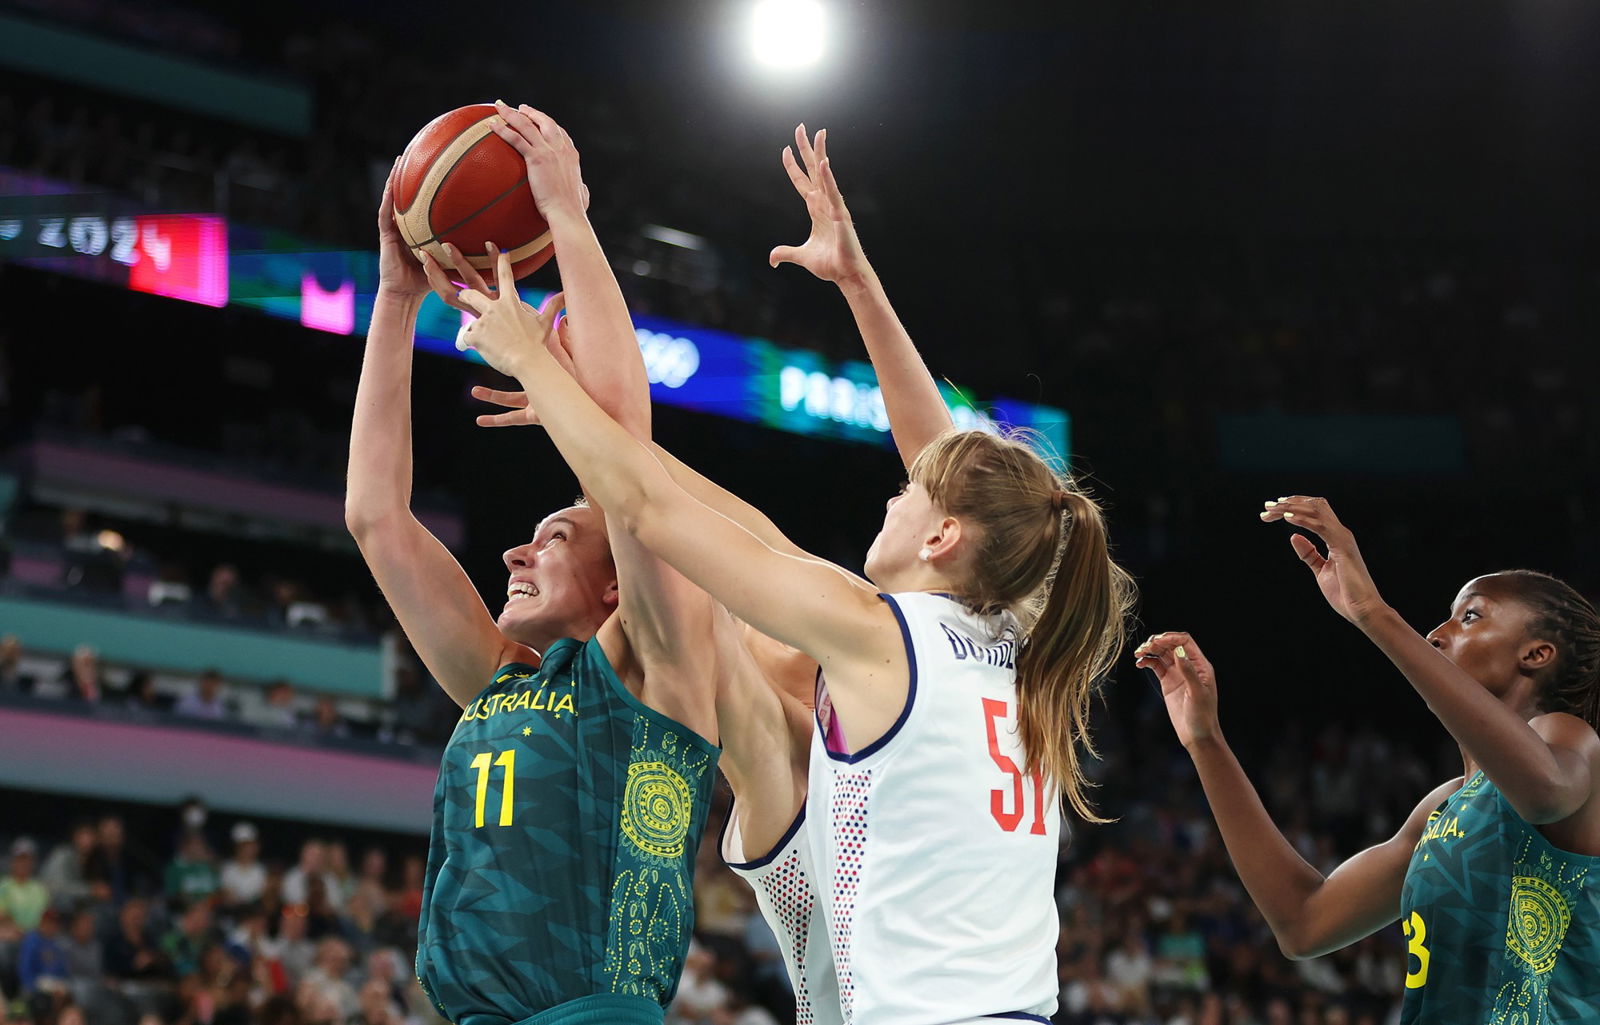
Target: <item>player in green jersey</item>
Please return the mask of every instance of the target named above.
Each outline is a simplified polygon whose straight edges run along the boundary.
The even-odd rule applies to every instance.
[[[1195,764],[1233,863],[1287,956],[1304,959],[1338,949],[1399,920],[1409,949],[1401,1020],[1404,1025],[1572,1025],[1600,1021],[1600,706],[1600,618],[1591,604],[1560,580],[1527,570],[1494,573],[1469,581],[1455,598],[1450,617],[1423,638],[1382,601],[1350,532],[1323,499],[1296,496],[1267,503],[1261,518],[1302,527],[1324,540],[1325,554],[1304,534],[1290,538],[1331,606],[1360,629],[1395,663],[1461,747],[1465,771],[1424,798],[1394,837],[1351,858],[1326,878],[1304,861],[1276,827],[1220,734],[1214,671],[1190,635],[1156,634],[1137,650],[1138,661],[1158,676],[1173,725]]]
[[[419,940],[418,974],[443,1014],[459,1025],[593,1022],[658,1025],[675,989],[693,920],[690,882],[718,755],[714,694],[721,661],[713,645],[713,609],[705,595],[625,536],[609,537],[602,510],[579,504],[542,519],[532,539],[506,551],[507,602],[493,617],[454,558],[411,512],[410,367],[415,316],[431,282],[399,237],[387,188],[379,211],[380,279],[353,420],[346,518],[378,583],[427,668],[463,710],[441,763]],[[568,288],[564,305],[578,321],[628,315],[585,215],[586,195],[571,142],[547,177],[541,208],[550,224]],[[590,393],[642,439],[649,434],[648,382],[635,340],[594,332],[570,341],[606,350],[582,353]],[[548,336],[559,302],[529,317]]]

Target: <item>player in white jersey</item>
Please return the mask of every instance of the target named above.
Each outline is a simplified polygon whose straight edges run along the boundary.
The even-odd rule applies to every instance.
[[[813,744],[809,808],[828,836],[807,846],[838,852],[820,891],[839,977],[843,1018],[864,1025],[940,1025],[992,1017],[1041,1019],[1055,1007],[1053,870],[1056,855],[1048,812],[1040,834],[1032,826],[1058,792],[1091,817],[1075,744],[1085,739],[1090,689],[1120,651],[1132,582],[1110,558],[1101,511],[1090,498],[1022,442],[978,431],[943,433],[915,456],[908,486],[892,500],[865,562],[869,583],[817,557],[758,537],[681,488],[652,452],[611,421],[528,329],[515,289],[506,285],[494,298],[469,290],[460,298],[480,315],[463,336],[490,364],[520,380],[553,441],[615,526],[633,535],[751,626],[817,659],[828,683],[817,717],[827,745]],[[945,638],[952,655],[934,658],[932,638]],[[946,760],[939,772],[918,772],[918,762]],[[951,606],[943,626],[928,601]],[[511,282],[510,260],[501,255],[500,282]],[[979,661],[994,674],[972,674]]]

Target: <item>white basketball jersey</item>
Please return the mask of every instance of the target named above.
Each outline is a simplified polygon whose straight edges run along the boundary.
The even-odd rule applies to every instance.
[[[977,616],[953,598],[924,592],[882,596],[899,618],[908,652],[911,682],[904,712],[883,738],[850,755],[834,750],[831,704],[821,692],[809,769],[810,847],[830,932],[844,1021],[856,1025],[935,1025],[993,1016],[1047,1022],[1057,1005],[1056,945],[1060,929],[1053,888],[1061,825],[1058,792],[1023,774],[1024,756],[1018,736],[1015,673],[1018,625],[1011,615]]]
[[[796,1001],[796,1025],[842,1025],[838,985],[823,911],[810,862],[811,854],[806,839],[806,808],[803,804],[792,826],[768,854],[752,859],[745,850],[734,811],[730,809],[721,840],[721,856],[732,870],[752,885],[761,913],[780,944]]]

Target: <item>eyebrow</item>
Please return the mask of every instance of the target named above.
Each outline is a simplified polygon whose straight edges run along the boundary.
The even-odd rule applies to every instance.
[[[575,528],[576,523],[568,518],[563,516],[555,516],[544,522],[536,531],[536,535],[542,532],[548,527],[558,524],[565,524],[570,528]]]

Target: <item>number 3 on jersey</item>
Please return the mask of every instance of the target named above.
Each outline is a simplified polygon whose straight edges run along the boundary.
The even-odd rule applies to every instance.
[[[485,807],[491,764],[503,767],[501,805],[498,825],[511,826],[514,789],[514,774],[515,750],[505,750],[496,759],[488,752],[483,752],[475,756],[469,766],[478,771],[475,802],[475,827],[482,828],[485,824]]]
[[[1010,804],[1013,810],[1007,811],[1007,795],[1004,789],[991,790],[991,815],[1005,832],[1015,832],[1025,816],[1024,803],[1024,775],[1014,761],[1000,750],[998,723],[1009,718],[1009,707],[1006,701],[984,698],[982,702],[985,714],[987,735],[990,757],[1001,770],[1012,777]],[[1029,832],[1034,835],[1045,835],[1045,788],[1042,776],[1037,772],[1027,775],[1033,784],[1035,815]]]
[[[1429,970],[1430,954],[1426,946],[1427,932],[1425,922],[1417,912],[1412,912],[1409,918],[1402,923],[1402,931],[1408,942],[1408,955],[1417,959],[1417,966],[1414,971],[1409,969],[1405,979],[1405,988],[1410,989],[1422,988],[1426,983]]]

